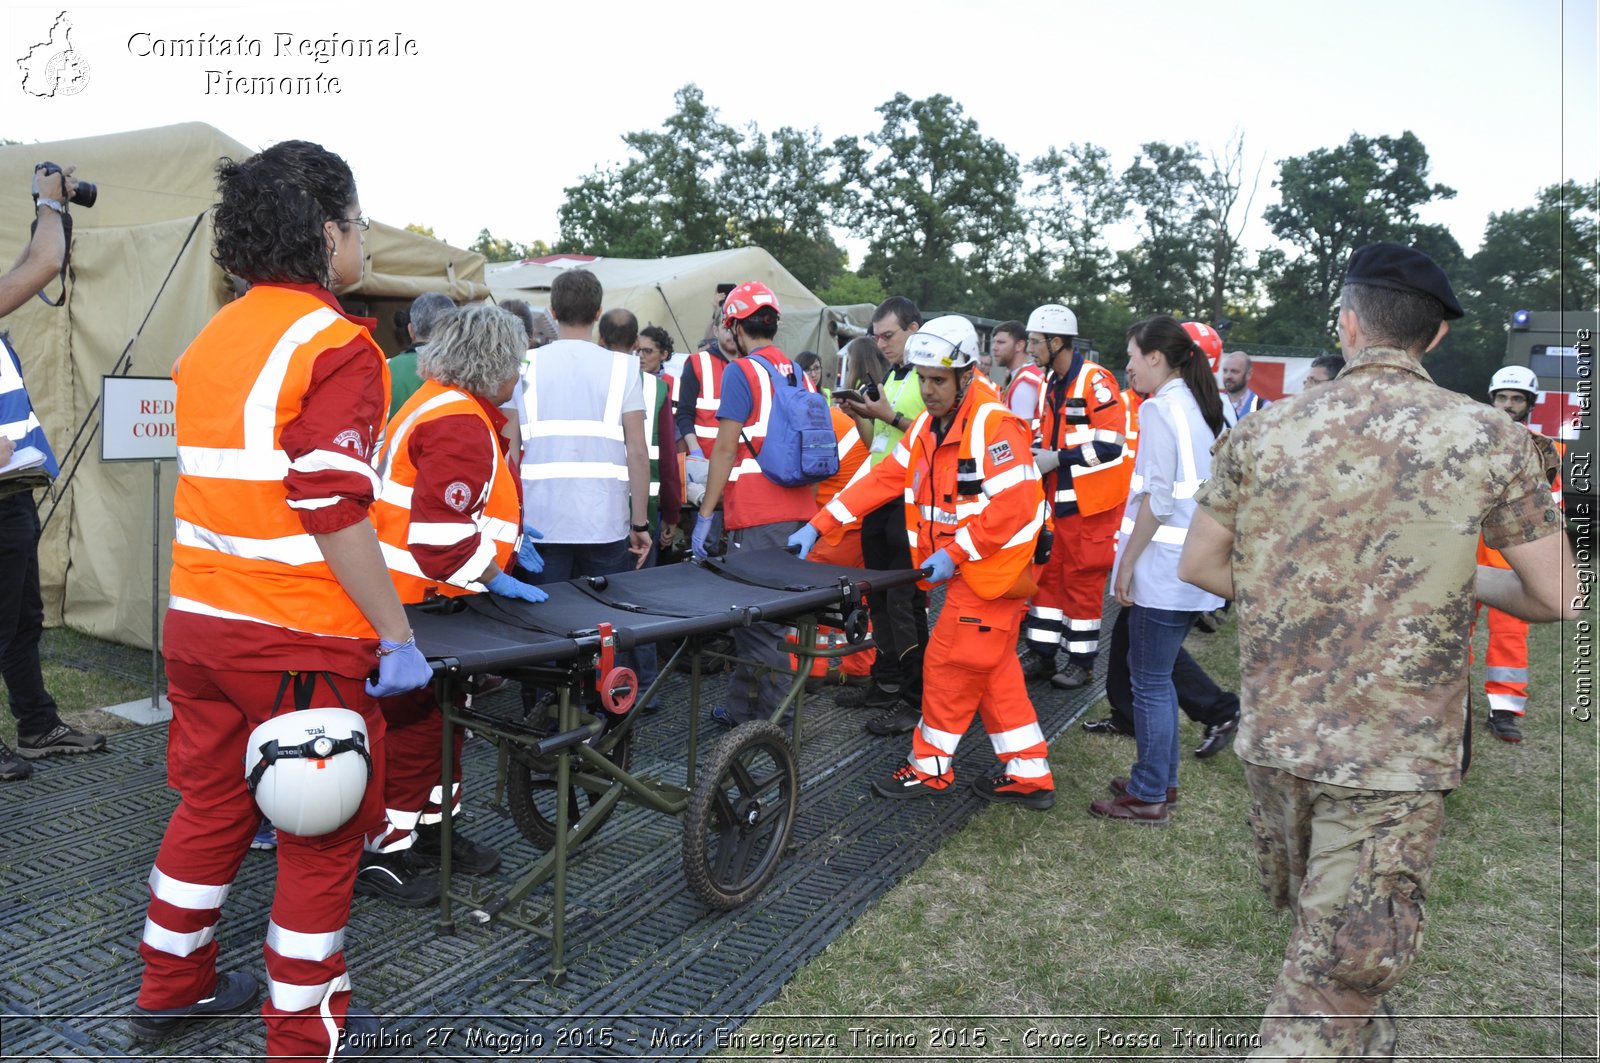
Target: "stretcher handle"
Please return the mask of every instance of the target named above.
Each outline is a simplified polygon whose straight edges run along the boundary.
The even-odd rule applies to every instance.
[[[599,734],[603,728],[603,721],[596,721],[570,731],[546,737],[532,745],[537,755],[546,756],[583,743]]]

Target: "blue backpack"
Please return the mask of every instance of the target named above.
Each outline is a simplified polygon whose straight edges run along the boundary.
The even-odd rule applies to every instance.
[[[800,385],[797,372],[786,377],[764,358],[752,354],[751,359],[760,365],[772,381],[772,399],[765,439],[756,459],[763,474],[777,485],[787,487],[810,485],[831,478],[839,469],[838,449],[827,398]]]

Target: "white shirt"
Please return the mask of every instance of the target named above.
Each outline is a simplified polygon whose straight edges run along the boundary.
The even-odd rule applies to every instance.
[[[1132,597],[1139,606],[1174,611],[1207,611],[1221,607],[1223,599],[1178,579],[1177,568],[1185,535],[1197,507],[1193,497],[1210,473],[1213,437],[1191,392],[1178,376],[1163,384],[1139,409],[1140,433],[1135,469],[1119,537],[1113,583],[1140,510],[1147,505],[1160,524],[1152,541],[1148,543],[1135,561]]]
[[[628,466],[621,422],[622,414],[644,410],[641,370],[636,356],[616,353],[584,340],[560,340],[531,351],[514,397],[522,432],[523,523],[540,530],[549,543],[608,543],[627,538],[630,524]]]

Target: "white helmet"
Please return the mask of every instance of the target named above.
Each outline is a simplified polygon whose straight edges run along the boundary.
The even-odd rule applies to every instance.
[[[976,331],[968,319],[958,315],[946,315],[929,320],[907,338],[904,348],[905,361],[908,365],[939,369],[947,368],[960,369],[976,365],[978,358],[978,345]]]
[[[283,713],[255,727],[248,740],[245,761],[246,783],[263,815],[282,831],[312,837],[333,833],[349,821],[359,808],[372,771],[366,726],[360,714],[346,708],[315,708]]]
[[[1491,397],[1499,390],[1514,390],[1527,393],[1531,402],[1536,401],[1540,392],[1537,377],[1529,367],[1514,365],[1507,365],[1498,370],[1491,379],[1488,391]]]
[[[1061,304],[1045,304],[1032,311],[1026,325],[1026,332],[1037,332],[1048,335],[1077,336],[1077,323],[1075,315],[1070,309]]]

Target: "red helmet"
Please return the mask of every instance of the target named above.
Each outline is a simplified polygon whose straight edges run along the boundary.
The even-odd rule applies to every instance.
[[[747,282],[740,285],[730,292],[726,298],[723,310],[723,327],[730,328],[733,321],[746,319],[758,309],[764,306],[770,307],[775,313],[781,313],[776,295],[768,286],[759,282]]]
[[[1213,373],[1218,370],[1223,351],[1223,340],[1215,329],[1197,321],[1186,321],[1181,325],[1200,348],[1205,355]]]

